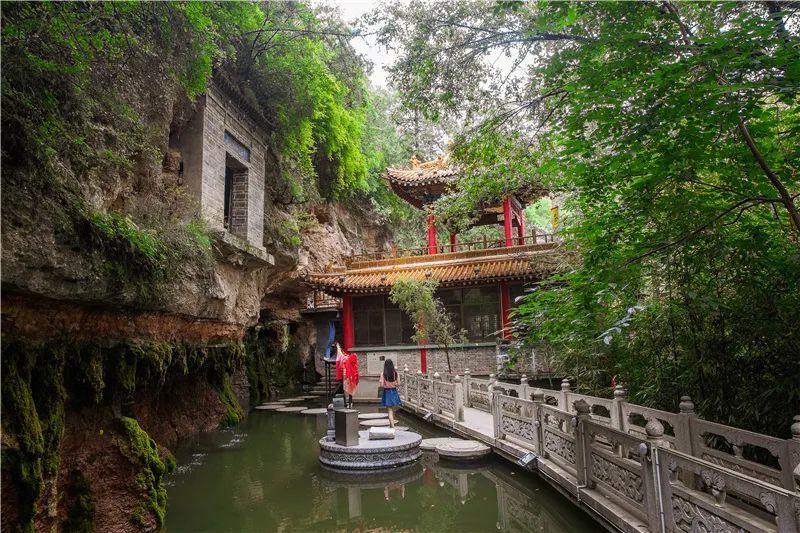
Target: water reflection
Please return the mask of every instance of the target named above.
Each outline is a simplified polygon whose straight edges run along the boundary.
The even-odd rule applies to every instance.
[[[325,417],[257,412],[235,431],[222,431],[202,436],[184,444],[178,454],[179,468],[169,478],[167,523],[165,529],[171,533],[186,531],[369,531],[379,530],[436,532],[441,531],[533,531],[552,532],[601,530],[598,526],[542,481],[501,461],[491,461],[469,465],[439,461],[434,454],[426,454],[419,463],[381,474],[341,474],[324,469],[318,462],[318,439],[326,430]],[[439,431],[406,417],[403,422],[428,437],[443,435]]]

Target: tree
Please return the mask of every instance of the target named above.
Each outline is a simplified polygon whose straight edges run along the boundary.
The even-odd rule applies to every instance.
[[[458,342],[464,342],[464,333],[457,331],[455,326],[442,301],[435,296],[438,283],[434,280],[419,281],[408,278],[401,278],[396,281],[391,288],[390,297],[391,301],[399,306],[403,312],[409,315],[414,324],[415,332],[413,340],[417,342],[433,342],[444,349],[448,367],[448,372],[452,372],[449,350],[452,345]]]
[[[645,3],[511,2],[389,5],[375,16],[381,37],[401,52],[393,75],[404,99],[430,116],[456,114],[467,126],[457,138],[456,155],[471,172],[445,207],[455,213],[469,213],[484,200],[514,188],[537,187],[564,192],[571,217],[564,222],[565,245],[580,252],[581,266],[528,297],[515,316],[527,328],[529,341],[546,340],[558,346],[560,366],[587,390],[605,391],[615,373],[626,382],[636,400],[672,409],[680,392],[692,394],[704,416],[776,434],[787,434],[789,417],[800,408],[800,364],[795,355],[800,347],[800,260],[798,215],[800,139],[798,5],[789,3]]]

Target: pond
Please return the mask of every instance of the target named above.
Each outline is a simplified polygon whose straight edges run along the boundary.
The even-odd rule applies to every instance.
[[[477,532],[488,531],[543,531],[550,532],[603,531],[600,526],[539,478],[501,459],[493,459],[467,466],[444,462],[429,454],[418,464],[389,475],[360,477],[332,475],[318,463],[318,440],[326,431],[326,417],[254,410],[243,424],[232,429],[203,434],[180,444],[176,453],[178,468],[167,478],[168,508],[164,530],[168,532],[363,531]],[[447,436],[445,432],[413,417],[400,414],[401,422],[426,437]],[[356,406],[363,412],[376,410],[375,406]]]

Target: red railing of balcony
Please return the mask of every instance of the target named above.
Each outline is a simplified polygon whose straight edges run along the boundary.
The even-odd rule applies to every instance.
[[[354,255],[345,259],[345,264],[349,265],[358,261],[364,261],[429,255],[429,246],[423,246],[407,249],[395,249],[385,251]],[[507,247],[505,238],[495,239],[488,239],[484,236],[481,240],[463,242],[438,244],[436,248],[438,253],[444,253],[491,249],[499,249]],[[512,237],[512,246],[555,243],[559,239],[558,235],[540,232],[533,230],[523,237],[517,236]]]

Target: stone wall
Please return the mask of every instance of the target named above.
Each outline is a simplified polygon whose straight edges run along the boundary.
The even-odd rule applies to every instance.
[[[359,369],[361,374],[367,376],[378,376],[382,370],[385,358],[391,358],[394,362],[397,369],[402,371],[407,364],[410,372],[417,372],[420,368],[420,352],[418,346],[410,346],[386,350],[376,350],[368,348],[353,348],[359,358]],[[496,371],[496,349],[495,345],[477,345],[449,348],[452,372],[462,373],[468,367],[473,375],[487,375]],[[427,348],[427,367],[430,372],[439,372],[444,373],[448,371],[446,354],[443,349],[435,348]]]
[[[179,141],[183,164],[185,183],[199,199],[203,215],[211,229],[221,231],[227,230],[224,225],[226,159],[233,158],[236,167],[233,178],[229,231],[258,249],[263,249],[266,135],[229,96],[212,85],[204,96],[198,100],[196,114],[181,134]]]

